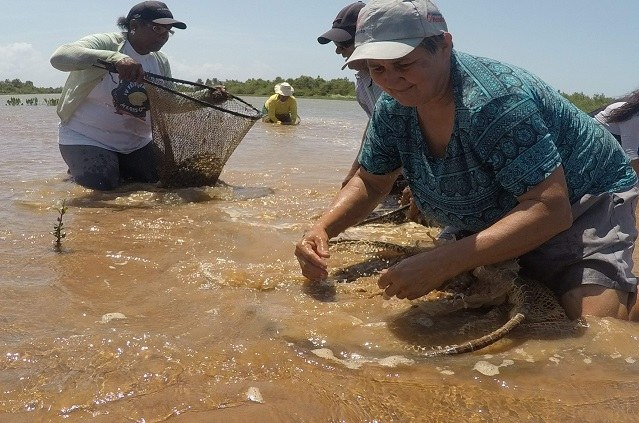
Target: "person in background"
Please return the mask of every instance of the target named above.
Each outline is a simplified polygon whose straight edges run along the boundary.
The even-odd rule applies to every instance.
[[[299,122],[297,111],[297,101],[293,95],[294,89],[289,83],[284,82],[275,85],[274,89],[275,93],[268,98],[265,103],[263,109],[264,116],[263,121],[282,125],[293,125]]]
[[[350,4],[341,9],[333,21],[331,29],[321,35],[316,40],[323,45],[333,42],[335,46],[335,53],[342,56],[344,59],[348,59],[354,50],[354,41],[357,19],[359,12],[365,5],[363,2],[360,1]],[[369,118],[371,117],[376,101],[382,92],[381,88],[374,83],[371,78],[365,63],[360,61],[348,64],[348,67],[356,72],[356,99]],[[360,166],[356,158],[342,184],[343,187],[355,173]]]
[[[632,256],[637,235],[635,212],[638,196],[637,177],[619,143],[600,125],[532,73],[509,64],[456,51],[445,20],[436,5],[428,0],[372,0],[359,13],[354,52],[347,62],[365,60],[373,79],[385,92],[377,102],[359,158],[360,169],[338,193],[330,206],[296,244],[295,253],[304,276],[314,282],[328,277],[329,239],[365,218],[391,188],[398,173],[403,171],[419,209],[443,223],[468,232],[467,236],[405,259],[383,272],[377,283],[387,296],[414,300],[441,286],[447,280],[481,266],[517,259],[523,276],[541,281],[555,292],[570,319],[592,314],[639,321],[639,308]]]
[[[629,95],[625,101],[612,103],[603,110],[596,114],[594,118],[605,126],[613,135],[617,136],[624,150],[631,160],[631,164],[636,173],[639,174],[639,89]]]
[[[158,177],[153,158],[151,124],[148,112],[150,104],[143,83],[144,72],[149,72],[169,77],[171,73],[168,59],[160,50],[170,38],[175,28],[186,29],[186,24],[175,19],[165,3],[157,1],[144,1],[132,7],[126,17],[122,16],[116,21],[122,32],[93,34],[71,43],[60,46],[53,54],[50,61],[54,68],[69,73],[58,105],[57,112],[61,120],[59,128],[59,146],[61,154],[75,182],[87,188],[98,190],[113,190],[125,181],[146,182],[156,182]],[[223,101],[226,95],[221,86],[212,97],[220,97],[211,101]],[[114,67],[117,73],[109,73],[104,67]]]

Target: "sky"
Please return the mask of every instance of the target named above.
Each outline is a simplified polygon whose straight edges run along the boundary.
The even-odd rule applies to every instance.
[[[611,97],[619,97],[639,87],[639,57],[637,46],[639,39],[639,0],[438,0],[437,4],[446,20],[457,50],[518,65],[536,74],[555,88],[567,93],[582,92],[587,95],[602,94]],[[329,29],[337,12],[353,0],[166,0],[174,17],[186,23],[187,30],[179,30],[161,50],[169,56],[174,78],[190,80],[213,78],[244,81],[251,78],[274,79],[279,76],[291,80],[303,75],[327,79],[346,78],[354,81],[353,71],[340,69],[344,59],[334,53],[332,44],[320,45],[316,38]],[[0,0],[3,13],[3,26],[0,37],[0,79],[31,81],[38,87],[60,87],[68,75],[51,67],[49,57],[58,46],[93,33],[117,31],[116,19],[127,14],[136,1],[114,0]]]

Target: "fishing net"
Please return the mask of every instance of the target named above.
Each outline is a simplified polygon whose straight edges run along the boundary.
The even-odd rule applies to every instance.
[[[519,265],[513,260],[494,265],[481,267],[447,281],[441,287],[418,299],[407,302],[413,306],[404,310],[401,319],[421,322],[425,317],[432,318],[469,310],[489,310],[482,314],[473,314],[473,318],[457,328],[445,327],[446,336],[454,336],[453,331],[458,333],[458,341],[445,346],[437,344],[437,339],[429,339],[429,336],[443,335],[430,328],[429,333],[420,334],[413,331],[404,335],[410,343],[409,349],[427,357],[431,356],[463,353],[478,350],[494,343],[521,325],[525,330],[525,336],[560,336],[576,333],[580,323],[569,320],[554,293],[541,283],[519,276]],[[353,282],[363,278],[375,275],[405,258],[432,249],[435,245],[402,245],[386,242],[357,239],[337,239],[330,242],[331,260],[338,267],[330,276],[341,282]]]
[[[192,187],[216,184],[224,166],[233,152],[253,125],[262,115],[260,111],[241,99],[229,94],[226,100],[220,98],[215,88],[200,84],[146,73],[144,80],[151,107],[152,130],[156,164],[159,176],[160,184],[166,187]]]

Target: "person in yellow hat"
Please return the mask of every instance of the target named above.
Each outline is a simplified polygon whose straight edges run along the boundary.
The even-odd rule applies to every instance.
[[[268,98],[264,105],[263,112],[265,115],[262,121],[284,125],[293,125],[298,124],[300,120],[297,111],[297,101],[293,95],[294,89],[288,82],[281,82],[283,83],[276,84],[274,88],[275,94],[274,94]]]

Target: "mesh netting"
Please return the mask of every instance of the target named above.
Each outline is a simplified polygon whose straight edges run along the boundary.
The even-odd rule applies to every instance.
[[[462,328],[467,341],[447,346],[433,346],[411,345],[409,348],[426,356],[463,353],[477,350],[492,344],[520,325],[525,325],[527,335],[540,334],[548,335],[551,331],[557,334],[575,333],[578,323],[569,320],[555,295],[544,285],[536,281],[519,277],[519,266],[512,260],[490,266],[480,267],[471,272],[460,275],[448,281],[439,288],[416,300],[410,301],[414,308],[410,313],[414,315],[433,316],[447,315],[457,311],[490,307],[495,308],[495,312],[488,313],[482,318],[477,317]],[[339,267],[330,275],[340,281],[351,282],[374,274],[397,263],[407,257],[435,248],[437,246],[409,246],[377,241],[363,240],[336,239],[330,242],[331,252],[331,260]]]
[[[231,95],[223,102],[213,104],[206,100],[214,101],[217,92],[214,88],[203,85],[147,73],[145,77],[145,86],[151,106],[152,130],[156,164],[161,185],[168,187],[191,187],[215,184],[226,162],[249,130],[262,115],[260,111],[237,97]]]

